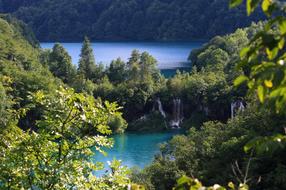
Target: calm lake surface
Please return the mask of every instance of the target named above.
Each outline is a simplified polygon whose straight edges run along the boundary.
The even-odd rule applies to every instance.
[[[93,50],[94,50],[95,58],[97,63],[101,63],[105,65],[109,65],[111,61],[119,57],[125,61],[127,61],[131,54],[132,50],[137,49],[141,52],[146,51],[156,58],[158,62],[158,68],[163,69],[172,69],[191,66],[188,60],[188,56],[192,49],[197,48],[202,46],[203,42],[97,42],[92,44]],[[71,56],[74,64],[78,63],[81,48],[82,44],[80,43],[61,43],[67,50]],[[41,47],[45,49],[51,49],[55,43],[41,43]]]
[[[115,145],[112,149],[108,149],[105,151],[109,154],[106,157],[99,153],[94,156],[94,160],[105,163],[106,168],[107,166],[107,161],[112,161],[115,157],[117,160],[121,160],[124,166],[133,167],[137,167],[142,168],[151,163],[157,153],[159,153],[160,145],[162,143],[169,141],[173,136],[177,134],[181,134],[181,131],[175,130],[174,131],[158,133],[147,134],[143,134],[127,133],[113,136]]]

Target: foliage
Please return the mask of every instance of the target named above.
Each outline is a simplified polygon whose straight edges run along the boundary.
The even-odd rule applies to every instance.
[[[0,73],[1,81],[5,89],[5,94],[8,99],[7,101],[13,102],[10,110],[14,112],[30,103],[30,100],[27,98],[29,94],[41,90],[52,93],[55,88],[56,90],[61,82],[55,78],[53,76],[48,70],[40,64],[39,59],[40,52],[38,48],[34,47],[19,30],[19,26],[15,20],[11,21],[11,23],[6,20],[0,19],[1,30],[0,37]],[[20,116],[19,125],[22,128],[30,128],[32,123],[36,120],[41,111],[40,107],[38,110],[31,110],[24,116]]]
[[[177,182],[178,183],[176,187],[172,189],[177,190],[187,190],[198,189],[215,190],[227,190],[227,188],[225,188],[217,184],[212,186],[213,187],[203,187],[203,185],[197,179],[193,179],[186,176],[182,176]],[[242,184],[237,188],[236,189],[234,184],[230,182],[228,186],[230,190],[248,190],[249,188],[246,184]]]
[[[53,48],[52,51],[49,56],[48,65],[50,71],[57,77],[61,79],[65,83],[72,84],[72,82],[75,77],[76,73],[76,69],[74,65],[72,64],[71,59],[67,52],[63,47],[63,46],[57,43],[56,43]]]
[[[24,22],[20,21],[14,17],[8,14],[9,15],[4,14],[0,14],[0,18],[7,21],[9,23],[14,27],[16,31],[22,35],[33,47],[39,47],[39,43],[30,27],[27,26]],[[0,11],[1,13],[1,9]]]
[[[126,66],[126,64],[119,58],[117,59],[112,61],[109,67],[108,72],[108,77],[111,82],[117,84],[124,83],[122,82],[126,81],[128,72]]]
[[[248,1],[247,11],[250,15],[260,2],[262,3],[262,8],[266,15],[270,16],[276,9],[281,16],[276,16],[268,21],[264,28],[264,30],[254,36],[248,47],[244,48],[241,52],[242,61],[239,66],[244,69],[245,75],[240,76],[236,81],[236,86],[247,81],[247,85],[251,91],[256,91],[260,101],[268,106],[272,106],[279,113],[284,112],[284,108],[286,101],[286,87],[285,89],[286,79],[285,75],[286,71],[284,61],[285,63],[284,47],[286,26],[285,28],[286,19],[283,15],[283,10],[284,6],[279,1],[275,2],[264,0],[264,1]],[[275,31],[271,30],[275,28]]]
[[[114,116],[109,119],[108,125],[110,128],[114,133],[124,133],[128,125],[126,121],[122,118],[124,117],[121,117],[121,115],[119,116]]]
[[[134,123],[141,117],[151,111],[152,105],[156,97],[160,97],[168,115],[172,114],[172,99],[175,97],[181,98],[184,104],[184,110],[190,110],[184,115],[187,122],[195,114],[199,115],[202,119],[197,121],[199,126],[203,121],[215,119],[223,121],[227,120],[230,116],[230,104],[237,98],[245,96],[246,90],[233,88],[232,85],[234,80],[242,71],[237,72],[234,65],[239,58],[239,51],[248,43],[251,36],[262,28],[262,24],[260,23],[244,29],[238,29],[235,33],[221,37],[216,37],[201,48],[190,53],[190,59],[195,67],[191,73],[182,73],[178,72],[176,76],[167,80],[161,76],[156,66],[156,60],[146,52],[140,53],[137,49],[132,52],[128,62],[126,63],[119,59],[112,61],[110,66],[100,72],[97,79],[93,81],[95,84],[90,83],[91,81],[79,79],[83,77],[79,75],[72,86],[79,92],[85,91],[103,99],[118,102],[123,108],[124,118],[130,123]],[[86,86],[88,83],[84,84],[84,80],[88,82],[90,87]],[[189,128],[192,126],[188,124],[184,127]],[[93,58],[89,44],[90,54]],[[131,124],[129,129],[134,128]],[[217,107],[222,108],[217,111]],[[155,129],[150,126],[150,129]],[[147,118],[152,120],[151,117]]]
[[[103,152],[101,147],[112,147],[112,141],[104,136],[112,133],[107,124],[110,116],[119,114],[116,105],[105,102],[103,105],[92,97],[81,94],[76,94],[71,90],[66,90],[62,88],[53,96],[46,94],[40,91],[31,96],[32,101],[35,107],[39,103],[43,108],[43,114],[36,124],[37,131],[20,131],[16,139],[8,141],[4,138],[1,143],[1,167],[0,184],[2,189],[27,189],[31,188],[46,189],[68,189],[72,188],[89,189],[123,189],[129,182],[128,178],[124,176],[126,169],[119,168],[120,162],[114,162],[111,166],[113,173],[107,179],[94,177],[93,172],[103,167],[98,163],[93,163],[90,161],[93,154],[91,147],[96,147],[97,152]]]
[[[152,187],[155,189],[170,189],[176,185],[176,181],[179,177],[174,174],[169,174],[170,170],[181,175],[186,175],[197,179],[207,186],[215,184],[220,184],[226,187],[231,180],[235,184],[247,184],[252,189],[280,189],[284,186],[277,176],[285,176],[285,162],[284,158],[285,154],[285,142],[281,142],[281,146],[266,152],[266,154],[254,155],[244,152],[244,147],[248,142],[257,137],[280,132],[284,130],[285,121],[268,110],[259,110],[254,103],[249,105],[246,111],[232,120],[229,120],[226,124],[219,122],[206,122],[200,129],[191,128],[187,135],[176,136],[169,142],[162,146],[160,154],[151,165],[138,174],[134,174],[134,178],[139,175],[141,180],[135,181],[144,183],[146,187]],[[156,176],[171,176],[167,179],[162,177],[158,179]]]
[[[158,69],[156,68],[157,62],[151,55],[146,52],[141,53],[137,50],[134,50],[131,55],[130,60],[126,63],[119,59],[112,61],[111,65],[104,71],[105,75],[95,84],[94,96],[109,100],[118,102],[123,107],[124,118],[129,121],[133,121],[144,115],[146,106],[155,94],[161,89],[161,85],[164,84],[164,79],[161,75]]]
[[[100,40],[183,40],[204,39],[233,32],[239,27],[246,27],[253,21],[257,21],[264,18],[261,11],[256,12],[254,16],[248,17],[243,13],[243,8],[238,8],[230,11],[228,5],[228,0],[222,0],[218,1],[210,0],[190,0],[186,1],[170,0],[126,0],[122,1],[116,0],[64,0],[60,1],[42,0],[1,0],[0,3],[3,12],[11,13],[30,25],[35,32],[39,40],[44,41],[77,41],[82,40],[82,36],[87,35],[93,40],[97,39]]]
[[[89,39],[86,37],[85,38],[82,47],[80,57],[78,70],[80,75],[84,76],[87,79],[91,80],[96,81],[96,79],[100,78],[98,75],[100,71],[98,73],[98,69],[95,63],[95,60],[92,47],[91,46]]]
[[[267,23],[262,31],[257,33],[250,42],[248,46],[242,50],[240,54],[243,60],[238,67],[243,69],[244,75],[239,76],[234,82],[236,86],[246,82],[250,92],[257,92],[258,98],[264,104],[264,108],[257,109],[258,112],[263,113],[263,119],[257,122],[260,126],[250,133],[246,131],[252,130],[251,123],[247,123],[237,126],[237,130],[245,129],[246,134],[240,136],[244,138],[239,140],[245,151],[243,154],[250,153],[243,182],[238,178],[242,173],[239,167],[240,164],[236,161],[237,168],[232,168],[234,174],[240,183],[246,184],[247,183],[251,184],[251,178],[247,179],[249,175],[262,175],[252,188],[257,189],[279,189],[284,188],[278,176],[285,176],[285,163],[279,163],[283,160],[285,147],[285,135],[278,134],[284,131],[285,116],[284,111],[285,101],[282,94],[284,86],[284,74],[285,74],[283,53],[284,49],[284,23],[285,17],[276,15],[280,13],[276,12],[275,16]],[[246,0],[247,13],[250,15],[260,3],[265,14],[270,17],[277,8],[284,11],[284,4],[279,1],[257,0]],[[178,180],[178,186],[174,189],[226,189],[216,185],[209,188],[202,187],[200,182],[191,178],[183,177]],[[239,0],[231,0],[230,4],[231,8],[238,5],[245,1]],[[184,149],[178,155],[184,155],[184,151],[191,150],[191,147],[195,150],[200,145],[193,144],[188,148]],[[213,147],[209,149],[214,155],[221,152]],[[220,161],[211,161],[212,165],[223,160],[224,164],[229,163],[219,156]],[[223,148],[229,142],[225,139],[223,145],[215,145],[215,147]],[[227,134],[226,138],[235,138],[234,134]],[[216,135],[212,134],[209,138],[220,137],[224,135]],[[227,159],[235,154],[227,152]],[[212,171],[211,167],[207,165],[207,172]],[[208,139],[207,144],[202,143],[204,147],[212,140]],[[231,183],[230,189],[235,189],[235,186]],[[231,126],[232,120],[228,125],[227,132]],[[235,158],[245,158],[245,155],[238,156]],[[242,189],[248,189],[248,186],[243,185]],[[180,149],[184,146],[183,144],[176,147]],[[244,114],[241,121],[247,118]],[[251,116],[251,122],[256,121]],[[215,166],[217,171],[221,167]],[[193,176],[193,169],[189,175]],[[194,141],[200,138],[195,136]],[[264,165],[258,170],[260,164]],[[194,164],[187,167],[192,168]],[[220,142],[217,139],[213,142]],[[181,159],[176,158],[175,162]],[[203,159],[202,154],[199,159]],[[268,119],[267,115],[272,117]],[[208,129],[209,132],[214,129]],[[194,154],[185,154],[189,156]],[[227,179],[225,176],[221,179]],[[191,160],[196,161],[193,157]],[[276,92],[274,96],[272,92]],[[279,171],[279,173],[271,171]],[[210,180],[208,176],[208,184]],[[178,139],[173,142],[178,142]],[[201,134],[200,136],[206,136]],[[230,144],[230,147],[234,146]],[[205,153],[202,150],[200,152]],[[184,162],[186,159],[182,159]],[[272,168],[273,166],[278,168]],[[240,185],[237,189],[240,189]],[[267,124],[271,120],[271,122]]]
[[[71,73],[65,73],[71,69],[70,58],[64,49],[57,43],[53,52],[42,52],[35,46],[29,42],[23,34],[15,20],[6,20],[0,19],[0,104],[0,129],[0,163],[0,189],[69,189],[73,188],[82,189],[126,189],[130,181],[127,176],[128,172],[127,168],[121,166],[120,162],[115,161],[110,165],[112,174],[99,178],[93,173],[102,168],[103,164],[91,162],[91,157],[94,153],[90,148],[95,147],[97,151],[103,153],[102,148],[112,146],[112,140],[106,137],[113,131],[109,126],[112,118],[118,121],[112,126],[117,130],[121,130],[117,125],[127,125],[118,111],[119,107],[113,103],[103,102],[85,94],[76,94],[72,89],[61,87],[63,83],[52,75],[46,67],[53,65],[51,70],[66,82],[64,77],[72,77]],[[45,62],[40,65],[40,61]]]
[[[143,132],[152,132],[163,131],[167,129],[168,129],[168,127],[167,123],[163,117],[159,112],[152,112],[151,114],[145,115],[137,120],[130,123],[128,127],[129,132],[130,131]]]

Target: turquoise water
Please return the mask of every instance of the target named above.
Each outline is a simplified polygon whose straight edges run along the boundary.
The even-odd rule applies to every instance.
[[[158,63],[158,67],[161,69],[174,69],[182,67],[187,67],[191,65],[188,61],[188,57],[192,49],[197,48],[202,46],[203,42],[95,42],[97,43],[92,43],[92,45],[97,63],[101,63],[107,66],[113,60],[119,57],[125,61],[127,61],[131,54],[132,50],[137,49],[142,52],[147,51],[157,59]],[[78,63],[80,52],[81,47],[82,43],[61,43],[67,50],[71,56],[74,64]],[[51,49],[55,43],[41,43],[41,47],[47,49]]]
[[[171,139],[175,135],[181,133],[180,131],[173,131],[161,133],[143,134],[127,133],[114,136],[114,147],[111,149],[107,149],[106,151],[108,155],[106,157],[99,153],[96,154],[93,159],[96,161],[103,162],[107,167],[107,162],[114,159],[121,160],[124,166],[133,167],[137,167],[142,168],[151,163],[157,153],[159,153],[160,148],[160,144],[166,142]]]

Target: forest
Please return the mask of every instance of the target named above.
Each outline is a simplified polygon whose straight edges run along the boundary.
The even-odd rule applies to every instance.
[[[189,72],[178,72],[174,77],[165,78],[157,67],[157,60],[147,52],[132,51],[127,62],[120,59],[113,60],[107,68],[96,62],[89,35],[84,36],[78,67],[72,64],[71,56],[59,42],[50,50],[41,49],[37,39],[28,25],[9,14],[0,14],[0,184],[0,189],[44,189],[147,190],[198,190],[202,189],[215,190],[243,190],[254,189],[277,190],[286,189],[285,133],[286,115],[286,71],[285,58],[286,19],[284,15],[285,5],[279,1],[273,2],[268,0],[256,1],[250,0],[241,9],[244,15],[251,15],[260,4],[267,20],[257,22],[228,34],[213,37],[200,48],[190,52],[189,58],[193,69]],[[105,149],[113,146],[112,134],[122,133],[126,131],[147,132],[163,131],[175,127],[182,127],[186,132],[161,145],[160,151],[151,164],[143,169],[125,167],[117,159],[109,163],[110,169],[100,177],[95,174],[104,168],[102,163],[92,162],[91,157],[95,154],[105,154]],[[36,1],[30,0],[4,6],[6,12],[14,12],[18,14],[20,10],[33,5],[39,9],[42,2],[49,2],[52,7],[52,1]],[[184,115],[184,120],[172,113],[172,102],[183,102],[184,106],[180,108]],[[240,0],[231,0],[229,6],[236,7],[244,2]]]
[[[82,41],[84,35],[89,36],[93,40],[126,40],[151,41],[155,40],[160,41],[164,41],[204,39],[209,39],[217,35],[222,35],[233,32],[237,29],[236,28],[249,26],[252,21],[257,21],[264,18],[262,11],[256,11],[254,15],[247,17],[243,7],[236,8],[230,11],[228,7],[228,0],[186,0],[120,0],[63,0],[59,1],[55,0],[0,0],[0,12],[10,13],[27,23],[33,30],[40,41]]]

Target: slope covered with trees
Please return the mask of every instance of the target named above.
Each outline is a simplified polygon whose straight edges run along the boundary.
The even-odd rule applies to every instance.
[[[0,189],[68,189],[72,188],[81,189],[124,189],[130,182],[126,175],[127,171],[125,167],[121,167],[118,160],[109,165],[113,173],[99,178],[92,174],[97,170],[102,169],[102,164],[91,162],[91,156],[95,153],[89,147],[96,147],[97,153],[102,152],[103,147],[112,147],[112,140],[106,137],[112,133],[109,122],[111,118],[122,118],[117,104],[102,101],[84,93],[76,93],[61,81],[67,82],[62,74],[71,75],[65,70],[70,70],[69,57],[59,44],[56,45],[49,60],[42,58],[47,54],[39,49],[36,42],[30,40],[34,37],[27,32],[24,24],[8,16],[1,15],[0,22],[0,121],[0,171]],[[52,65],[53,75],[44,63]]]
[[[232,32],[237,28],[248,26],[252,21],[256,21],[263,18],[259,11],[250,17],[245,16],[243,7],[232,10],[228,9],[228,0],[223,0],[219,1],[213,0],[149,0],[64,0],[60,1],[52,0],[0,0],[0,11],[11,13],[31,26],[40,41],[81,41],[83,35],[87,35],[93,40],[182,40],[203,39]]]

